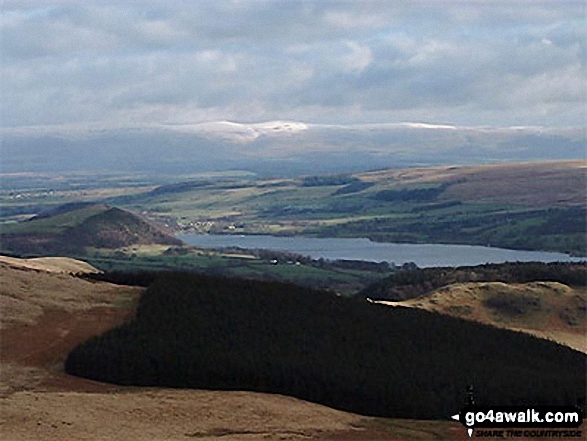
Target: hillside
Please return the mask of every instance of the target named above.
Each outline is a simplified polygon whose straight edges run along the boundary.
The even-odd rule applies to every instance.
[[[507,284],[500,282],[477,283],[452,284],[435,290],[429,294],[403,301],[377,301],[375,303],[424,309],[483,323],[496,327],[522,331],[566,345],[574,349],[587,353],[587,298],[585,289],[575,288],[556,282],[537,282],[522,284]]]
[[[377,420],[339,411],[289,397],[261,393],[151,388],[127,388],[90,381],[64,374],[63,363],[68,353],[80,342],[132,318],[140,289],[99,282],[88,282],[67,274],[57,274],[0,262],[0,320],[0,399],[2,407],[0,418],[0,432],[2,439],[13,441],[50,441],[58,439],[87,440],[139,439],[148,441],[197,439],[246,440],[338,440],[349,439],[365,441],[399,439],[427,441],[432,438],[447,439],[465,439],[462,425],[449,421]]]
[[[32,259],[36,267],[31,267],[26,260],[15,262],[2,256],[0,263],[0,278],[3,282],[0,286],[0,329],[19,324],[29,324],[34,323],[47,312],[55,310],[71,312],[82,311],[92,307],[112,307],[120,302],[119,293],[138,292],[138,288],[121,287],[109,283],[88,281],[80,279],[62,271],[54,271],[49,267],[39,264],[45,259]],[[77,266],[90,266],[80,261]],[[67,265],[72,265],[71,258]]]
[[[361,180],[380,184],[384,182],[405,186],[418,184],[449,183],[450,185],[439,199],[444,200],[458,200],[462,202],[512,204],[539,207],[544,206],[585,206],[587,199],[584,191],[587,180],[587,161],[574,161],[542,162],[512,163],[493,165],[438,167],[379,171],[357,175]]]
[[[389,276],[379,280],[360,291],[356,296],[376,300],[383,300],[400,301],[414,298],[430,293],[439,288],[457,283],[474,282],[501,282],[510,284],[542,281],[543,282],[557,282],[575,287],[587,287],[587,262],[569,263],[555,262],[551,263],[531,262],[512,262],[500,264],[487,264],[467,267],[421,268],[411,269],[396,272]]]
[[[15,224],[2,225],[0,237],[0,246],[3,253],[19,254],[24,255],[71,254],[84,254],[88,248],[116,248],[140,244],[160,244],[177,245],[182,242],[165,233],[161,228],[128,211],[102,204],[83,204],[79,206],[68,207]]]
[[[136,211],[147,212],[149,217],[164,221],[186,231],[232,234],[266,234],[289,235],[298,234],[329,237],[364,237],[383,242],[468,244],[518,249],[557,251],[587,256],[587,242],[585,237],[587,212],[585,190],[587,183],[587,161],[582,161],[545,162],[473,166],[390,169],[366,173],[311,176],[287,179],[263,179],[201,180],[162,186],[150,192],[112,200]]]
[[[461,407],[466,386],[474,382],[478,403],[575,404],[585,396],[585,355],[559,345],[527,335],[412,308],[392,308],[284,284],[216,278],[183,274],[162,274],[141,296],[135,320],[84,343],[72,351],[65,364],[67,372],[87,378],[116,384],[268,392],[293,396],[339,409],[363,414],[398,418],[445,419]]]
[[[0,256],[0,263],[4,263],[13,268],[25,268],[32,269],[54,273],[81,274],[93,274],[101,272],[98,269],[85,262],[79,260],[63,257],[47,257],[26,259],[22,259],[5,256]]]

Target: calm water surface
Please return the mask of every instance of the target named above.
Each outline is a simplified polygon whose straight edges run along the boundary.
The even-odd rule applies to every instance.
[[[377,243],[367,239],[331,238],[285,237],[258,235],[233,235],[179,234],[178,238],[189,244],[204,248],[216,249],[226,247],[238,247],[246,249],[264,249],[288,252],[309,256],[316,259],[321,258],[333,260],[340,259],[362,260],[394,263],[398,265],[408,262],[414,262],[420,267],[447,266],[466,266],[493,263],[533,261],[547,262],[560,261],[581,261],[586,259],[572,257],[561,253],[533,251],[523,251],[477,246],[459,245]]]

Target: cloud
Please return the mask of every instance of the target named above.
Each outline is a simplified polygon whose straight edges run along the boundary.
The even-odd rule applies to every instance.
[[[82,2],[64,0],[51,2],[3,0],[1,21],[2,126],[99,123],[193,123],[218,120],[244,121],[285,120],[334,123],[414,121],[507,125],[583,125],[587,52],[584,43],[587,32],[581,21],[585,10],[581,1],[514,1],[454,0],[446,2],[419,0],[397,2],[313,0],[291,2],[250,0],[208,2],[137,0],[123,2],[90,0]]]
[[[351,72],[355,72],[359,73],[366,69],[373,61],[372,53],[369,47],[352,41],[345,43],[350,51],[351,52],[340,58],[345,69]]]

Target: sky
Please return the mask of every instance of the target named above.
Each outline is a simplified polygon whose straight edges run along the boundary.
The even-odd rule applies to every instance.
[[[585,1],[495,0],[334,1],[250,0],[158,1],[60,0],[0,0],[1,100],[0,128],[47,127],[131,127],[141,125],[181,125],[220,121],[251,123],[266,121],[299,121],[309,123],[346,125],[409,122],[471,126],[511,127],[516,126],[584,127],[587,120],[586,99],[587,19]]]

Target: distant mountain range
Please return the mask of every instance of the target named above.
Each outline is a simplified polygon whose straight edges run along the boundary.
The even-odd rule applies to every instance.
[[[37,127],[0,129],[3,161],[0,169],[3,173],[90,170],[141,171],[153,173],[193,173],[228,170],[247,170],[262,175],[282,176],[361,171],[391,167],[478,164],[538,160],[584,159],[586,155],[587,135],[584,128],[510,127],[465,127],[446,124],[408,123],[331,125],[281,121],[247,124],[222,121],[179,125],[150,125],[120,128],[88,127]]]

